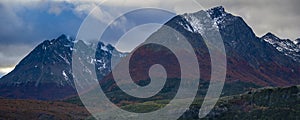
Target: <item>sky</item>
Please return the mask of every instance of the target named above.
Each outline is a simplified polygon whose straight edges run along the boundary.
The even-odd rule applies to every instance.
[[[0,15],[1,13],[0,23],[0,77],[11,71],[15,66],[23,58],[40,43],[45,40],[56,38],[62,34],[73,36],[76,36],[81,24],[94,7],[103,1],[101,0],[84,0],[80,1],[64,0],[54,0],[50,1],[44,0],[0,0]],[[217,6],[224,6],[227,12],[240,16],[244,19],[249,26],[253,29],[257,36],[262,36],[268,32],[271,32],[281,38],[295,39],[300,37],[300,13],[299,15],[300,7],[298,7],[300,0],[195,0],[198,2],[206,9]],[[117,10],[139,6],[139,7],[151,5],[152,6],[168,8],[174,10],[177,14],[181,14],[185,11],[180,8],[191,9],[192,4],[184,4],[185,0],[145,0],[141,1],[133,0],[125,0],[126,4],[120,0],[109,0],[111,1],[100,5],[100,9],[98,18],[103,24],[107,24]],[[126,18],[118,24],[130,24]],[[136,18],[136,21],[147,21],[144,17]],[[143,38],[144,34],[141,33],[139,37]],[[160,14],[157,18],[164,16],[164,14]]]

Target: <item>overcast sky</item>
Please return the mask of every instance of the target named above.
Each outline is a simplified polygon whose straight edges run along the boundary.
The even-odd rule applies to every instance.
[[[0,77],[8,72],[25,56],[36,46],[44,40],[56,38],[63,33],[68,35],[75,36],[82,22],[87,15],[97,4],[94,0],[77,1],[65,0],[56,0],[56,2],[51,2],[44,0],[25,1],[19,0],[14,1],[12,0],[0,0],[0,15],[1,13],[0,23]],[[271,32],[281,38],[288,38],[293,40],[300,37],[300,13],[299,15],[300,8],[299,6],[300,0],[196,0],[206,9],[221,5],[225,7],[226,11],[242,17],[246,22],[253,29],[257,36],[261,36],[268,32]],[[189,5],[183,7],[185,0],[163,0],[158,1],[152,0],[130,0],[129,4],[124,5],[119,2],[112,2],[101,8],[106,8],[106,11],[101,11],[100,19],[104,22],[110,18],[110,12],[117,8],[121,9],[122,8],[140,6],[146,6],[150,4],[154,6],[161,7],[161,6],[168,7],[168,5],[181,6],[184,8],[189,8]],[[178,13],[182,12],[176,7],[169,7]]]

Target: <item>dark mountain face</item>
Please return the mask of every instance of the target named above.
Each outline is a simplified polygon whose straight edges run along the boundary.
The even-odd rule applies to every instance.
[[[221,35],[224,42],[227,55],[228,65],[227,69],[227,73],[228,77],[225,79],[228,81],[246,81],[255,83],[259,85],[268,86],[287,86],[295,84],[299,84],[300,72],[299,61],[296,61],[287,56],[290,53],[277,51],[276,47],[267,42],[263,41],[262,39],[257,37],[252,30],[244,21],[241,17],[235,16],[229,13],[225,12],[224,7],[218,7],[208,10],[207,12],[216,23],[219,29]],[[202,41],[201,37],[197,37],[201,31],[199,33],[199,28],[197,28],[197,16],[200,12],[197,13],[187,14],[175,18],[166,24],[174,28],[181,28],[177,26],[182,26],[182,22],[188,24],[183,26],[184,30],[180,32],[185,35],[193,44],[199,42],[194,46],[200,46],[196,51],[204,51],[202,43],[197,41]],[[295,44],[289,43],[285,43],[294,47],[292,51],[296,51],[300,47],[296,48]],[[294,52],[293,55],[296,56],[300,56],[299,52]],[[203,54],[203,52],[199,52],[199,55]],[[192,26],[190,28],[185,26]],[[200,66],[200,68],[204,66]]]
[[[1,96],[14,98],[37,99],[47,100],[50,99],[61,99],[67,96],[76,95],[76,92],[72,72],[72,52],[77,52],[74,46],[75,44],[85,49],[79,52],[85,53],[77,59],[80,59],[85,66],[94,66],[92,67],[87,67],[82,71],[88,73],[97,67],[98,72],[98,77],[101,78],[111,71],[110,68],[110,58],[113,52],[111,52],[114,48],[110,45],[104,45],[103,43],[99,43],[97,49],[91,45],[87,45],[81,41],[75,41],[71,38],[63,35],[56,39],[50,40],[52,41],[47,40],[39,45],[17,65],[15,69],[10,73],[0,79],[1,91]],[[116,55],[121,57],[122,53],[119,53]],[[95,50],[97,51],[95,56]]]
[[[70,72],[71,74],[71,66],[70,68],[71,60],[71,55],[72,51],[73,41],[69,39],[64,35],[63,35],[58,38],[50,41],[48,39],[39,45],[27,56],[20,62],[12,72],[2,78],[1,81],[2,84],[6,84],[8,86],[25,86],[28,84],[33,84],[37,87],[44,83],[53,83],[58,84],[55,86],[63,86],[69,84],[71,87],[73,83],[68,79],[64,79],[64,77],[71,78]]]
[[[246,83],[253,83],[259,86],[288,86],[298,84],[300,84],[300,68],[299,61],[295,61],[292,57],[288,56],[285,52],[278,51],[275,46],[256,36],[252,30],[241,17],[235,16],[225,11],[223,7],[217,7],[206,11],[216,24],[212,26],[218,28],[225,45],[227,56],[227,72],[226,83],[235,83],[239,82]],[[186,37],[187,39],[195,49],[198,59],[201,76],[201,80],[209,81],[211,70],[210,66],[211,62],[209,56],[210,56],[206,45],[203,40],[201,33],[205,32],[205,29],[211,29],[202,27],[201,21],[205,21],[206,19],[201,18],[202,14],[206,14],[204,10],[199,12],[181,15],[175,17],[165,24],[166,25],[176,30]],[[161,56],[155,56],[148,54],[151,50],[151,46],[148,47],[135,52],[135,56],[140,56],[138,61],[134,61],[134,63],[131,67],[133,71],[138,71],[138,74],[131,74],[136,83],[142,83],[149,82],[149,75],[141,73],[142,71],[147,73],[151,65],[146,65],[144,64],[167,63],[163,66],[168,69],[173,71],[167,74],[169,78],[180,78],[180,68],[174,67],[178,63],[177,59],[163,59],[163,61]],[[101,82],[108,91],[118,90],[116,84],[112,82],[113,78],[111,74]],[[162,35],[167,35],[176,39],[176,34],[175,34],[162,28],[156,32],[147,39],[163,38]],[[152,52],[162,55],[165,57],[169,55],[172,58],[172,53],[164,51],[157,51],[157,46],[152,46]],[[296,57],[300,52],[295,52]],[[177,88],[171,85],[170,88]],[[133,60],[136,58],[130,58]]]

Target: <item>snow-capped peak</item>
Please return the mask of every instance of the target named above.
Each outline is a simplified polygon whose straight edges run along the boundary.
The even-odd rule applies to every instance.
[[[296,43],[294,42],[296,41],[292,41],[288,39],[281,39],[275,35],[269,32],[270,33],[268,33],[262,37],[260,38],[264,41],[270,44],[280,52],[292,58],[296,61],[299,61],[300,63],[300,54],[299,56],[300,50],[300,45]]]
[[[111,52],[110,53],[114,50],[115,50],[115,46],[114,48],[111,44],[105,44],[102,42],[98,42],[98,49],[100,49],[107,52]]]
[[[217,6],[219,7],[212,8],[206,11],[200,11],[195,13],[185,14],[181,16],[190,24],[187,24],[183,22],[181,23],[182,22],[178,23],[183,26],[186,30],[191,31],[189,32],[199,33],[203,34],[203,33],[205,30],[207,26],[205,21],[207,21],[206,16],[209,15],[208,17],[210,17],[213,21],[211,22],[215,24],[212,26],[219,29],[224,28],[225,28],[225,19],[229,18],[228,15],[232,15],[228,13],[226,13],[224,7],[222,6]],[[205,25],[206,27],[204,27]]]
[[[219,7],[212,8],[206,11],[214,21],[220,28],[224,28],[225,26],[223,25],[225,21],[226,16],[230,15],[230,14],[226,12],[223,6],[217,6]]]
[[[300,45],[300,38],[297,39],[293,41],[294,43],[295,44]]]
[[[278,37],[272,33],[270,32],[269,32],[265,35],[263,36],[268,37],[273,37],[278,39]]]
[[[182,16],[186,19],[185,20],[190,24],[188,25],[180,23],[178,24],[180,24],[187,30],[191,32],[203,34],[203,25],[200,20],[200,19],[195,16],[196,15],[190,14],[186,14]]]
[[[297,40],[293,41],[289,39],[281,39],[272,33],[268,32],[266,35],[262,36],[262,39],[267,42],[271,44],[275,44],[277,42],[285,42],[291,44],[292,43],[296,45],[297,44]]]
[[[71,37],[71,36],[63,34],[56,39],[58,40],[64,40],[71,41],[71,42],[75,40]]]
[[[278,42],[280,42],[281,39],[280,39],[276,36],[273,34],[269,32],[265,35],[261,37],[263,38],[262,39],[267,42],[273,45],[274,44]]]
[[[223,6],[219,6],[212,8],[206,11],[212,16],[210,17],[215,18],[223,16],[227,14]]]
[[[71,37],[64,34],[63,34],[57,38],[50,41],[50,45],[53,46],[53,45],[56,46],[54,45],[58,46],[62,46],[70,48],[73,48],[73,46],[75,42],[75,40]]]

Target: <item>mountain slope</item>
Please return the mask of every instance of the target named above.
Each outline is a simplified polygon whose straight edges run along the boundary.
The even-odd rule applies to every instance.
[[[45,41],[39,45],[17,65],[15,69],[11,72],[0,79],[0,96],[12,98],[31,99],[50,100],[57,99],[61,99],[71,95],[75,95],[77,94],[74,83],[72,72],[72,52],[78,52],[74,48],[74,44],[75,44],[84,48],[84,51],[79,51],[85,54],[79,58],[82,62],[80,63],[86,66],[94,66],[92,67],[87,67],[82,71],[90,74],[90,71],[96,67],[99,72],[98,78],[100,78],[104,76],[110,72],[110,62],[109,60],[112,53],[111,52],[114,48],[110,45],[104,45],[103,43],[99,43],[98,46],[90,45],[85,44],[82,40],[75,41],[71,38],[64,35],[62,35],[56,39],[50,40]],[[121,57],[123,53],[117,53],[116,55]],[[97,52],[96,54],[95,49]]]
[[[201,80],[209,81],[210,79],[211,67],[210,69],[211,62],[209,57],[210,55],[201,35],[205,29],[211,29],[206,27],[200,22],[208,20],[201,17],[206,13],[213,19],[217,26],[213,25],[212,27],[217,27],[219,30],[222,38],[224,42],[227,55],[227,72],[226,83],[235,83],[239,82],[244,83],[252,83],[259,86],[288,86],[300,84],[300,66],[299,62],[279,51],[274,46],[267,42],[256,36],[253,31],[245,22],[241,17],[235,16],[229,13],[227,13],[223,7],[216,7],[205,11],[201,11],[177,16],[170,20],[165,25],[174,29],[184,35],[194,48],[196,52],[198,59],[201,77]],[[149,83],[148,71],[151,65],[159,63],[163,65],[166,70],[171,70],[168,74],[168,78],[180,78],[180,68],[176,67],[178,62],[173,53],[160,46],[154,45],[149,45],[138,50],[134,53],[132,53],[135,57],[131,58],[133,64],[131,67],[132,71],[131,74],[134,81],[139,84]],[[169,40],[170,39],[177,39],[177,34],[163,27],[149,37],[147,40],[160,40],[156,38],[166,38],[166,33]],[[101,83],[104,89],[111,92],[119,89],[114,82],[111,74],[105,78]],[[176,40],[170,41],[176,44]],[[177,88],[171,85],[169,88]],[[138,70],[138,74],[134,72]],[[298,55],[300,53],[294,53]]]
[[[209,28],[202,27],[201,21],[206,21],[200,16],[207,13],[213,19],[215,23],[214,27],[218,28],[223,39],[227,55],[227,72],[226,83],[242,83],[239,85],[252,84],[256,86],[287,86],[300,84],[300,65],[297,56],[299,56],[299,52],[295,51],[282,52],[277,50],[277,46],[267,41],[268,35],[261,38],[257,37],[252,30],[241,17],[235,16],[225,11],[224,7],[216,7],[206,11],[202,11],[176,16],[165,24],[185,36],[194,48],[198,60],[201,77],[206,83],[210,80],[211,64],[209,52],[200,33]],[[97,45],[88,45],[81,41],[75,41],[64,35],[58,38],[51,41],[47,40],[42,43],[20,62],[13,71],[0,79],[0,96],[12,98],[35,99],[47,100],[56,99],[60,99],[72,95],[77,95],[74,86],[71,65],[72,52],[81,52],[84,56],[78,59],[87,68],[81,71],[87,74],[91,74],[92,69],[96,68],[98,80],[104,86],[105,90],[111,92],[117,89],[117,87],[113,80],[111,72],[110,59],[113,54],[121,59],[127,55],[120,52],[114,52],[114,47],[110,45],[105,45],[101,42]],[[158,63],[163,65],[168,72],[168,78],[175,80],[180,77],[180,67],[175,55],[169,50],[161,46],[149,45],[139,49],[131,59],[130,72],[134,81],[139,84],[144,85],[150,82],[148,71],[151,66]],[[177,39],[176,34],[168,29],[162,28],[150,36],[147,40],[154,40],[157,38],[163,38],[166,36],[172,39]],[[172,89],[177,88],[178,84],[173,81],[169,81],[169,85],[167,89]],[[86,49],[78,51],[72,47],[76,44]],[[252,87],[250,86],[245,86],[244,90]],[[192,71],[188,75],[193,75]],[[168,41],[175,43],[177,41]],[[186,66],[190,68],[195,66]]]
[[[286,55],[287,56],[291,57],[294,61],[300,62],[300,43],[298,42],[299,40],[292,41],[288,39],[281,39],[276,36],[275,35],[271,33],[267,33],[267,34],[260,38],[263,40],[267,42],[277,49],[280,52]]]
[[[228,76],[231,76],[231,78],[227,77],[227,81],[233,81],[237,80],[254,82],[265,86],[286,86],[295,84],[299,84],[299,72],[300,74],[299,64],[291,59],[288,58],[283,54],[279,52],[272,46],[261,40],[255,35],[253,31],[245,22],[241,17],[235,16],[229,13],[227,13],[223,7],[217,7],[211,9],[207,11],[212,18],[217,24],[222,37],[224,42],[227,55],[228,65]],[[197,13],[184,15],[187,16],[197,16]],[[188,36],[195,37],[190,35]]]

